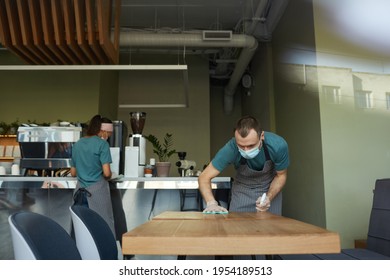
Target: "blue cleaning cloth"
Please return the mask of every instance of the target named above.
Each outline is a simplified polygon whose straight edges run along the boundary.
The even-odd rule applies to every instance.
[[[228,214],[228,211],[205,211],[207,212],[202,212],[205,214]]]

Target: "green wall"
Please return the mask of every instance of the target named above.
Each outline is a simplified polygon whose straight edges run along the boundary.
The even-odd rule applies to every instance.
[[[118,113],[118,91],[119,71],[101,71],[100,75],[99,88],[98,111],[101,115],[105,116],[112,120],[117,119]]]
[[[321,126],[319,114],[319,105],[318,94],[312,91],[304,90],[301,86],[285,82],[279,74],[275,80],[276,95],[275,99],[276,111],[276,121],[278,133],[284,136],[289,145],[290,160],[291,164],[288,170],[288,182],[286,185],[284,194],[283,211],[284,215],[297,218],[326,228],[325,215],[325,199],[324,194],[323,171],[321,137]]]
[[[187,153],[186,159],[193,160],[197,163],[196,169],[202,170],[204,164],[209,161],[210,153],[210,95],[208,65],[208,61],[196,56],[186,57],[186,62],[188,66],[188,90],[189,106],[185,108],[150,108],[146,107],[134,108],[119,108],[118,118],[126,123],[129,134],[131,134],[130,117],[129,112],[138,111],[146,112],[146,120],[143,132],[144,135],[153,134],[162,140],[166,133],[173,133],[174,148],[178,151],[183,151]],[[119,105],[151,104],[155,105],[170,104],[183,104],[185,91],[183,76],[183,71],[176,70],[162,71],[152,70],[144,71],[122,71],[119,76]],[[161,60],[152,56],[134,58],[136,64],[156,64],[156,61],[171,64],[174,62]],[[174,154],[170,159],[173,165],[170,172],[170,176],[178,176],[177,167],[173,164],[180,159]],[[151,144],[147,142],[146,156],[148,163],[150,157],[157,158],[152,149]],[[173,61],[177,57],[173,56]]]
[[[53,70],[49,71],[45,70],[34,71],[22,70],[8,71],[3,69],[0,73],[0,94],[1,100],[0,121],[10,123],[17,120],[21,123],[29,121],[34,121],[38,123],[52,123],[60,120],[64,120],[72,122],[86,122],[94,115],[98,113],[113,119],[117,118],[118,100],[118,71],[107,71]],[[0,51],[0,65],[19,65],[24,63],[17,57],[8,51]]]
[[[233,111],[228,115],[224,113],[224,87],[222,86],[212,85],[210,88],[210,101],[211,105],[210,109],[210,141],[211,149],[209,159],[210,161],[218,151],[220,149],[225,145],[227,141],[231,139],[234,135],[233,131],[235,123],[242,115],[241,111],[242,103],[242,95],[239,86],[237,92],[233,98],[234,102]],[[220,175],[234,177],[236,173],[232,165],[223,171]]]
[[[252,114],[260,120],[265,130],[276,132],[288,141],[291,165],[288,169],[288,177],[286,185],[283,191],[283,215],[321,226],[326,227],[325,193],[324,184],[319,97],[317,93],[303,88],[302,84],[304,76],[300,75],[298,81],[291,83],[288,76],[295,72],[288,69],[282,61],[285,55],[285,50],[300,44],[313,46],[315,43],[312,5],[307,1],[294,1],[289,4],[285,13],[273,35],[272,41],[268,43],[260,43],[257,53],[252,61],[250,69],[254,78],[254,84],[250,90],[242,92],[242,114]],[[302,65],[300,74],[304,72]]]
[[[88,120],[92,115],[97,113],[99,108],[100,82],[101,75],[99,71],[24,71],[3,71],[0,73],[1,95],[2,99],[1,101],[0,120],[6,122],[11,122],[18,119],[20,122],[33,121],[40,123],[55,122],[58,120],[65,120],[73,122],[83,122]]]
[[[130,134],[129,111],[145,111],[147,115],[144,134],[153,134],[161,138],[166,132],[174,133],[174,143],[177,151],[187,151],[187,159],[193,160],[198,164],[197,169],[202,169],[204,164],[208,163],[211,157],[210,144],[210,97],[208,60],[193,56],[187,58],[188,68],[188,78],[189,108],[119,108],[118,104],[136,104],[131,98],[142,97],[143,101],[155,103],[182,103],[184,99],[184,83],[182,71],[171,72],[167,71],[149,73],[141,71],[45,71],[2,71],[0,76],[1,92],[3,99],[1,103],[0,120],[9,123],[18,120],[20,124],[24,122],[51,123],[61,119],[73,122],[86,122],[94,115],[98,113],[113,119],[125,120]],[[144,56],[136,59],[132,62],[139,64],[155,64],[160,57]],[[10,54],[6,55],[2,51],[1,64],[17,64],[14,57]],[[155,157],[152,151],[151,145],[147,145],[147,158]],[[170,60],[164,57],[158,62],[173,64]],[[220,137],[218,123],[214,128],[214,134]],[[221,102],[213,112],[221,112],[223,107]],[[171,171],[172,176],[178,176],[176,166]],[[175,154],[171,159],[172,163],[177,162],[178,158]],[[221,132],[230,135],[231,130]],[[240,110],[238,105],[235,110]]]
[[[329,9],[324,9],[321,1],[305,1],[291,1],[274,35],[272,43],[275,63],[274,73],[276,128],[277,133],[284,135],[289,144],[291,160],[291,165],[288,172],[288,181],[284,192],[283,213],[288,216],[319,225],[340,233],[342,248],[350,248],[354,246],[354,240],[366,238],[373,195],[372,191],[377,179],[389,177],[390,155],[389,145],[390,133],[389,110],[386,103],[390,74],[384,65],[388,65],[388,60],[375,53],[362,52],[360,47],[342,40],[343,36],[338,38],[331,36],[334,31],[329,18]],[[357,96],[358,92],[368,92],[369,108],[360,108]],[[331,100],[327,91],[329,87],[337,89],[337,102]],[[337,9],[337,2],[332,5]]]

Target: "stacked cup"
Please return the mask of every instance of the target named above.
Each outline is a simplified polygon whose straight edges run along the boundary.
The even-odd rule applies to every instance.
[[[18,164],[13,164],[11,168],[11,174],[14,175],[20,175],[20,169]]]

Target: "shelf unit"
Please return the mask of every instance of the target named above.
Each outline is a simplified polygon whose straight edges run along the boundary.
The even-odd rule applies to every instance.
[[[9,162],[14,160],[14,154],[15,147],[19,148],[19,144],[17,141],[17,135],[0,135],[0,147],[4,147],[4,148],[0,150],[0,161],[4,161]],[[8,146],[12,146],[12,155],[8,155],[6,151]]]

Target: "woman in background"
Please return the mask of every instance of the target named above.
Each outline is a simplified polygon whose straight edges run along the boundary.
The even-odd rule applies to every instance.
[[[114,220],[108,180],[112,177],[110,166],[111,161],[112,162],[109,145],[107,141],[108,137],[113,133],[113,125],[110,119],[104,118],[99,115],[95,115],[90,121],[85,136],[80,139],[73,145],[72,152],[72,156],[71,175],[78,178],[74,196],[76,204],[80,204],[90,208],[96,212],[107,222],[115,236]]]

